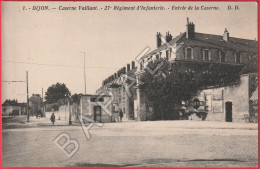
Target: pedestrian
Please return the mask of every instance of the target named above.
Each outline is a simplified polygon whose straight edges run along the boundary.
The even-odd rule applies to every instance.
[[[50,119],[52,123],[53,126],[55,121],[55,116],[53,112],[50,118]]]
[[[123,114],[123,112],[121,108],[120,108],[119,112],[120,122],[122,122]]]

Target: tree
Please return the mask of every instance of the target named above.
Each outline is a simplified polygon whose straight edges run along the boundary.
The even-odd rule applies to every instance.
[[[40,111],[42,106],[43,106],[42,98],[41,98],[40,94],[32,94],[32,95],[29,100],[30,100],[32,108],[32,115],[35,114],[36,114]]]
[[[79,104],[80,102],[80,96],[83,94],[76,94],[75,92],[75,94],[71,96],[72,101],[75,103]]]
[[[55,83],[57,84],[54,84],[48,88],[46,93],[44,94],[46,95],[45,98],[47,103],[49,104],[58,103],[60,105],[65,104],[70,97],[71,94],[69,90],[63,82],[63,84],[59,83]]]
[[[220,67],[218,66],[209,68],[209,66],[205,64],[204,65],[200,65],[192,63],[178,62],[171,63],[167,61],[163,61],[163,66],[157,71],[153,75],[145,69],[145,71],[140,80],[144,84],[140,86],[146,98],[146,100],[156,106],[159,112],[155,112],[154,120],[165,119],[178,119],[178,111],[174,111],[181,106],[182,101],[187,103],[191,102],[193,97],[197,95],[202,90],[209,87],[224,86],[229,85],[235,82],[239,79],[238,73],[241,68],[239,67]],[[161,62],[161,60],[157,60],[157,61],[149,63],[148,67],[153,70],[155,70]]]
[[[146,97],[147,100],[157,106],[157,107],[160,112],[156,112],[154,119],[156,120],[163,119],[178,119],[178,114],[173,112],[176,107],[181,104],[181,101],[188,101],[191,97],[195,95],[199,92],[201,88],[195,81],[192,73],[186,73],[187,67],[177,64],[173,65],[168,62],[164,62],[164,64],[156,73],[152,75],[147,70],[141,78],[142,84],[141,88]],[[154,63],[152,62],[148,65],[150,69],[155,70],[159,63],[159,61],[155,61]]]

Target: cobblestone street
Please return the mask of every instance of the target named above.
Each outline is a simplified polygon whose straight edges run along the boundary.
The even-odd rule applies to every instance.
[[[34,128],[12,129],[3,129],[3,166],[7,167],[20,166],[28,167],[31,166],[55,166],[59,167],[64,166],[101,167],[105,166],[110,167],[139,167],[143,166],[152,167],[236,167],[242,166],[245,167],[256,167],[258,164],[258,135],[257,124],[230,123],[218,122],[192,121],[155,121],[151,122],[134,122],[112,123],[106,123],[101,127],[94,126],[90,131],[91,137],[90,141],[86,138],[82,129],[80,126],[45,126]],[[58,135],[65,132],[68,133],[72,139],[76,140],[79,144],[79,151],[70,159],[52,142]]]

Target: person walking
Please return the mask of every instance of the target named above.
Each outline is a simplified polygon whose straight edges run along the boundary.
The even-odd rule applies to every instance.
[[[52,123],[52,125],[54,125],[55,120],[55,116],[53,112],[50,119]]]
[[[119,112],[120,122],[122,122],[123,114],[123,112],[121,108],[120,108]]]

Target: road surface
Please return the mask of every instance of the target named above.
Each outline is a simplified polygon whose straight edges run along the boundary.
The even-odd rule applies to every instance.
[[[89,130],[91,137],[88,141],[81,126],[49,126],[32,128],[12,129],[3,129],[3,150],[2,165],[5,167],[61,167],[65,166],[82,167],[241,167],[254,167],[258,166],[258,135],[257,124],[245,124],[218,122],[194,121],[150,121],[146,122],[105,123],[102,127],[95,126]],[[52,140],[62,133],[66,133],[79,144],[79,149],[70,159],[66,155]],[[67,150],[73,150],[73,145],[70,145]],[[61,139],[60,145],[66,139]]]

